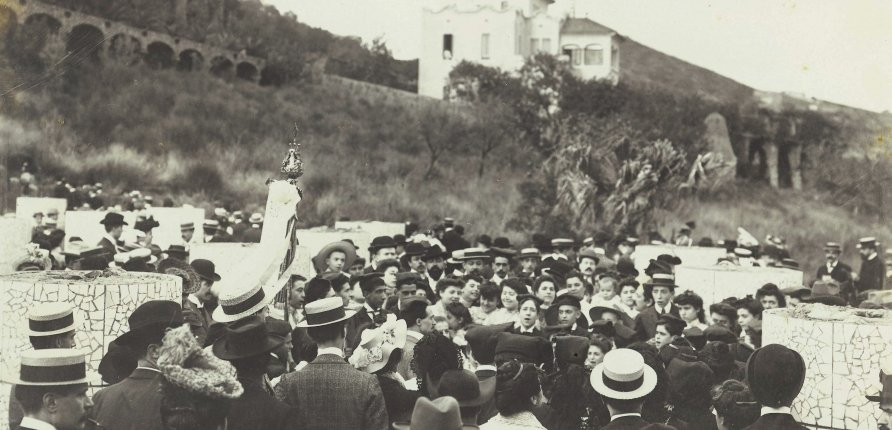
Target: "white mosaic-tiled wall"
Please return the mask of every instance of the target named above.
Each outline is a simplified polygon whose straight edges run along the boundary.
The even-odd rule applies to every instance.
[[[820,428],[871,430],[877,429],[877,420],[882,414],[877,403],[869,402],[864,396],[877,394],[879,375],[879,358],[892,353],[892,312],[887,311],[884,318],[863,318],[850,316],[846,319],[835,321],[813,319],[805,315],[817,305],[801,305],[795,313],[787,309],[767,310],[763,315],[763,344],[775,343],[784,345],[799,352],[806,362],[807,372],[803,388],[793,404],[793,412],[804,425],[814,425]],[[854,311],[836,307],[828,307],[840,312],[834,318],[841,318]]]
[[[74,304],[76,314],[84,322],[76,333],[77,347],[87,353],[88,372],[97,372],[99,363],[109,343],[128,329],[127,318],[139,305],[150,300],[164,300],[181,301],[181,278],[174,276],[150,273],[131,273],[101,277],[91,280],[82,279],[86,272],[72,271],[52,271],[48,272],[21,272],[0,276],[0,373],[5,374],[15,374],[18,369],[21,352],[31,348],[26,332],[28,312],[36,303],[64,301]],[[9,385],[0,384],[0,411],[8,410]],[[0,421],[0,429],[8,427],[7,419]]]
[[[740,298],[748,295],[755,295],[757,289],[768,283],[774,283],[780,288],[803,285],[803,273],[799,271],[776,268],[744,267],[727,267],[723,266],[701,267],[679,266],[676,269],[676,284],[681,288],[677,289],[676,294],[689,289],[702,297],[705,309],[711,304],[732,296]]]

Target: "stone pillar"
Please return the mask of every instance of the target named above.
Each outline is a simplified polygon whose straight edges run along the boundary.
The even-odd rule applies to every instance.
[[[790,168],[791,180],[792,186],[794,190],[802,190],[801,161],[801,152],[802,148],[800,142],[789,142],[788,160]]]
[[[766,140],[763,145],[766,156],[766,161],[769,180],[770,183],[773,188],[779,188],[779,180],[778,161],[779,153],[777,145],[773,140]]]

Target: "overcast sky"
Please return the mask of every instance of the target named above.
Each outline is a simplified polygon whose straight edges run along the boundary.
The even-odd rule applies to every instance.
[[[892,110],[892,0],[720,0],[577,0],[576,15],[588,17],[650,47],[712,70],[758,89],[795,92],[831,101],[878,111]],[[342,35],[357,35],[368,41],[382,35],[397,58],[406,59],[418,58],[421,7],[431,0],[262,0],[282,11],[294,11],[300,21]],[[558,0],[551,12],[560,15],[571,9],[572,0]]]

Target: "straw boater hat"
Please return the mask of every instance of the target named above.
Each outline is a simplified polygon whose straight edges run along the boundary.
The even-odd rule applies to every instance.
[[[570,238],[555,238],[551,240],[551,246],[555,248],[562,247],[571,247],[575,246],[575,241]]]
[[[654,273],[650,281],[645,284],[646,288],[661,287],[668,287],[671,291],[677,288],[674,275],[665,273]]]
[[[329,297],[306,304],[304,308],[305,318],[296,325],[298,327],[317,327],[332,324],[346,320],[352,317],[356,312],[354,311],[346,311],[343,306],[343,300],[339,297]]]
[[[181,223],[180,228],[181,228],[181,232],[187,231],[191,231],[195,229],[194,222],[184,222],[186,223]]]
[[[373,373],[383,368],[388,362],[394,350],[403,348],[406,344],[407,330],[406,320],[387,321],[375,329],[367,329],[362,332],[360,342],[348,361],[357,369],[369,373]]]
[[[453,254],[453,259],[460,262],[474,260],[482,260],[487,261],[491,259],[490,255],[485,249],[481,248],[467,248],[459,255]]]
[[[36,337],[41,336],[50,336],[69,332],[74,330],[80,325],[80,319],[75,315],[73,306],[69,303],[65,302],[53,302],[49,303],[41,303],[32,308],[28,315],[28,327],[25,331],[28,336]]]
[[[523,248],[520,252],[518,259],[523,259],[532,258],[541,259],[541,252],[536,248]]]
[[[860,239],[859,238],[859,242],[856,247],[859,249],[866,248],[864,247],[872,248],[876,248],[877,246],[877,239],[874,237],[864,237]]]
[[[326,245],[312,258],[312,262],[316,271],[320,273],[326,270],[325,261],[333,252],[341,252],[345,254],[345,262],[343,267],[346,269],[351,267],[357,256],[355,246],[348,242],[344,241],[337,241]]]
[[[29,350],[21,353],[20,371],[18,375],[5,375],[2,382],[26,386],[61,386],[87,384],[85,353],[79,350],[65,348],[61,349],[53,348],[54,349]]]
[[[634,350],[622,348],[612,350],[605,355],[602,363],[598,364],[591,372],[590,382],[595,391],[603,396],[611,399],[624,400],[638,399],[647,395],[655,388],[657,381],[657,376],[654,370],[645,364],[642,355]]]
[[[260,224],[264,222],[264,218],[262,214],[258,213],[254,213],[249,217],[248,222],[251,224]]]
[[[270,304],[274,300],[279,288],[275,283],[270,283],[263,285],[258,283],[254,284],[240,284],[227,289],[220,292],[218,300],[219,305],[213,312],[212,317],[214,321],[226,323],[236,321],[258,312]]]
[[[842,245],[836,242],[827,242],[824,247],[824,251],[830,251],[838,253],[842,252]]]

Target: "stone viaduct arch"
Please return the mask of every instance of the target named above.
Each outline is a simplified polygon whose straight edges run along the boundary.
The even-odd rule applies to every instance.
[[[10,0],[17,3],[17,9],[0,4],[0,30],[23,26],[34,34],[28,34],[35,37],[36,49],[51,65],[61,60],[72,61],[116,61],[129,65],[143,64],[156,69],[175,68],[180,71],[197,72],[209,72],[218,76],[232,76],[257,83],[267,64],[264,59],[247,55],[244,51],[237,52],[162,33],[134,28],[128,25],[46,4],[36,0]],[[2,25],[8,22],[16,25]]]

